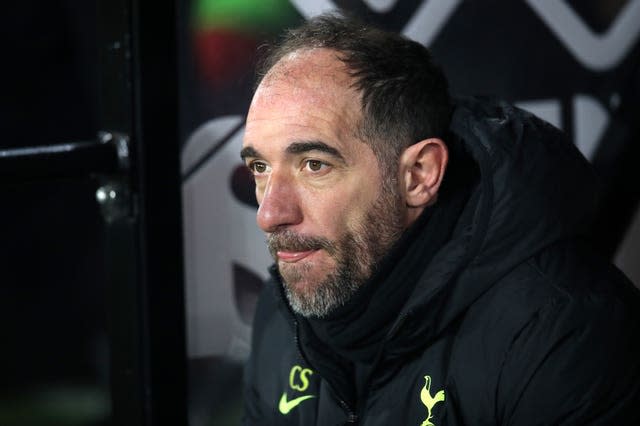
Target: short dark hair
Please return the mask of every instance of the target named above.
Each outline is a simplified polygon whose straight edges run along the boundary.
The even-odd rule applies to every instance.
[[[300,27],[286,31],[279,43],[271,48],[258,66],[258,84],[275,64],[289,54],[296,51],[317,48],[325,48],[337,51],[337,56],[346,66],[354,80],[354,85],[362,94],[363,121],[359,127],[359,137],[370,145],[381,163],[388,167],[396,166],[400,154],[406,147],[429,137],[445,138],[448,130],[452,108],[446,76],[433,61],[427,48],[398,34],[385,31],[365,24],[351,17],[337,14],[323,14],[310,19]]]

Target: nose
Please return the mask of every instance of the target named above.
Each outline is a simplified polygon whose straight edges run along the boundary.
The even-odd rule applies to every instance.
[[[300,207],[299,200],[293,185],[289,181],[287,177],[277,175],[272,173],[262,194],[257,194],[259,205],[257,216],[257,222],[259,227],[266,232],[273,232],[288,226],[296,225],[302,221],[302,211]]]

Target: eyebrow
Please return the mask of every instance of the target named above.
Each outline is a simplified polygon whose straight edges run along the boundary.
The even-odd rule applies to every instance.
[[[256,158],[261,156],[257,150],[250,146],[246,147],[245,147],[241,150],[240,155],[241,159],[243,160],[248,157]]]
[[[326,153],[344,162],[344,158],[338,150],[320,141],[303,141],[301,142],[295,142],[290,144],[285,151],[289,154],[298,154],[313,151],[318,151]],[[261,154],[254,147],[248,146],[241,149],[240,156],[243,160],[248,157],[255,158],[260,158]]]
[[[286,152],[290,154],[298,154],[313,151],[318,151],[326,153],[344,162],[344,158],[338,150],[330,146],[323,142],[319,141],[304,141],[302,142],[295,142],[291,144],[287,147]]]

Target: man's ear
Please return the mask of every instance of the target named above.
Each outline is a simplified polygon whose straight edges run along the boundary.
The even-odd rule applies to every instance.
[[[404,193],[407,206],[409,210],[416,209],[413,215],[418,216],[426,206],[433,204],[437,199],[437,194],[443,179],[448,160],[448,150],[444,142],[437,138],[429,138],[414,144],[405,149],[400,157],[400,172],[404,187]]]

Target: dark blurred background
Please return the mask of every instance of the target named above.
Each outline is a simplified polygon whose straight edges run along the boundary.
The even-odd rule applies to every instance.
[[[103,225],[95,199],[96,183],[88,178],[83,180],[36,181],[20,184],[0,181],[0,415],[0,425],[102,425],[109,418],[108,358],[105,299]],[[97,13],[95,1],[54,0],[33,2],[12,1],[3,3],[0,21],[0,37],[2,41],[0,113],[0,149],[94,140],[98,126],[98,94]]]

